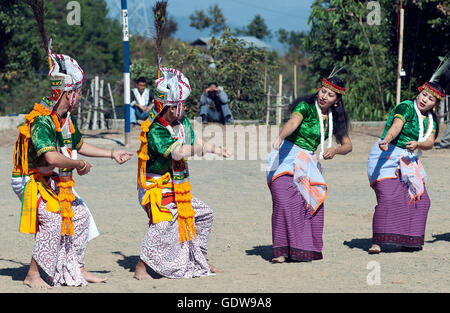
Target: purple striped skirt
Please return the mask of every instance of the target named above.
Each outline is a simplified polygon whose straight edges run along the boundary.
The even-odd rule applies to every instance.
[[[301,261],[309,261],[323,259],[322,252],[323,243],[322,239],[324,220],[324,212],[323,203],[312,216],[306,209],[306,203],[293,182],[293,176],[289,175],[282,175],[274,180],[270,186],[273,204],[272,225],[273,253],[274,257],[278,257],[283,256],[292,260]]]
[[[378,181],[373,185],[376,195],[378,204],[375,208],[375,212],[373,218],[373,233],[372,244],[393,244],[408,247],[421,247],[424,243],[424,237],[427,217],[430,206],[430,199],[424,185],[424,192],[420,200],[416,201],[410,199],[408,192],[408,185],[398,179],[386,179]]]

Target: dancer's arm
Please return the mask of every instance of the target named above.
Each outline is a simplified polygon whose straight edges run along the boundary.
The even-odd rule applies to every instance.
[[[59,168],[70,168],[81,169],[84,165],[85,161],[79,160],[74,160],[69,158],[65,156],[61,153],[57,151],[49,151],[44,153],[44,157],[47,163],[51,166]]]
[[[294,132],[300,125],[302,121],[302,117],[299,114],[293,113],[288,121],[283,127],[281,130],[279,135],[273,144],[273,148],[277,150],[279,150],[280,147],[283,140]]]
[[[78,175],[83,175],[88,174],[93,165],[86,161],[82,160],[74,160],[65,156],[61,153],[56,151],[49,151],[44,154],[45,161],[50,165],[54,167],[61,168],[70,168],[77,169]]]
[[[352,150],[352,143],[350,137],[346,135],[342,137],[340,146],[336,147],[333,147],[326,150],[323,155],[324,159],[332,159],[336,154],[345,155],[351,152]]]
[[[196,154],[200,156],[201,156],[207,153],[217,154],[218,155],[227,158],[231,157],[234,153],[226,147],[220,146],[218,146],[214,144],[210,144],[204,141],[203,139],[197,138],[195,141],[195,145],[199,147],[200,147],[200,150],[196,149]]]
[[[205,142],[203,139],[197,138],[194,143],[194,145],[185,145],[179,146],[172,151],[172,158],[178,161],[183,158],[187,158],[196,155],[201,156],[206,153],[211,153],[219,155],[224,157],[228,157],[232,156],[232,152],[228,151],[227,147],[217,147],[215,144],[211,145]]]
[[[103,149],[87,143],[83,141],[83,143],[79,150],[78,151],[81,155],[91,157],[97,157],[110,158],[115,160],[118,164],[122,164],[126,162],[131,159],[132,155],[132,154],[127,151],[121,150],[111,150]]]
[[[406,149],[407,149],[412,152],[417,149],[426,150],[430,150],[433,148],[435,139],[435,135],[433,134],[431,134],[429,138],[425,141],[423,142],[411,141],[406,143]]]
[[[400,133],[404,125],[404,122],[399,118],[394,118],[393,124],[392,124],[390,128],[386,134],[384,139],[379,142],[379,146],[381,150],[386,151],[388,150],[388,146],[390,142],[396,138]]]
[[[193,156],[195,154],[195,150],[193,145],[178,145],[171,153],[171,155],[174,160],[179,161],[179,160]]]

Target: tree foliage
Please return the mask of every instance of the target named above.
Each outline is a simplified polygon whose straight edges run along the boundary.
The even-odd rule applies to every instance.
[[[368,23],[368,17],[372,9],[367,6],[368,1],[348,0],[313,0],[309,20],[310,32],[280,30],[275,33],[278,39],[287,49],[286,55],[282,55],[250,46],[232,36],[226,26],[226,20],[219,6],[215,4],[204,10],[197,10],[190,17],[192,26],[200,30],[207,29],[214,35],[211,47],[199,48],[169,37],[165,38],[162,45],[162,61],[164,66],[176,67],[185,73],[191,82],[192,91],[189,101],[188,115],[193,118],[198,113],[200,96],[209,81],[217,81],[229,95],[231,108],[237,119],[261,119],[265,111],[264,96],[265,72],[267,84],[273,87],[277,86],[278,74],[283,74],[283,94],[291,94],[293,90],[293,67],[297,69],[297,90],[299,95],[316,91],[322,77],[327,76],[335,66],[346,66],[339,76],[348,84],[344,102],[353,120],[383,120],[395,103],[395,93],[398,45],[398,1],[379,0],[381,17],[379,25]],[[27,112],[31,106],[49,91],[47,62],[33,15],[26,0],[3,1],[0,10],[0,114]],[[47,37],[53,38],[53,51],[74,56],[84,71],[87,79],[100,75],[116,82],[116,86],[123,86],[122,75],[123,59],[121,23],[107,17],[107,8],[104,0],[79,0],[81,11],[81,25],[68,25],[66,18],[70,10],[65,7],[70,0],[45,0]],[[402,99],[411,98],[417,93],[416,88],[430,78],[443,56],[448,55],[449,47],[449,9],[445,2],[436,0],[402,0],[405,11],[405,29],[403,47],[403,67],[407,75],[402,78]],[[143,76],[152,84],[156,77],[155,44],[153,39],[134,34],[130,39],[131,79]],[[239,30],[241,35],[250,35],[263,39],[272,33],[257,14],[250,24]],[[448,90],[448,81],[442,80],[441,84]],[[176,30],[176,22],[170,29]]]
[[[304,41],[307,35],[306,32],[302,31],[288,31],[284,29],[279,29],[276,33],[279,42],[283,44],[287,49],[287,53],[290,54],[300,54],[304,55],[305,53],[304,45]]]
[[[216,4],[208,7],[207,13],[203,10],[195,10],[194,13],[189,16],[191,22],[190,26],[202,31],[202,30],[210,28],[210,35],[217,35],[223,32],[227,26],[226,23],[226,18],[223,14],[221,8]]]
[[[34,103],[49,92],[48,71],[46,52],[42,47],[41,39],[31,10],[26,0],[12,0],[1,3],[0,12],[0,38],[2,45],[0,49],[0,84],[1,88],[0,99],[0,114],[17,113],[26,113]],[[107,9],[104,1],[92,0],[79,0],[81,11],[81,25],[70,25],[66,22],[69,11],[66,7],[68,1],[49,0],[44,2],[46,14],[46,28],[47,36],[52,39],[52,50],[56,53],[61,53],[73,56],[84,70],[86,80],[98,74],[117,75],[121,72],[123,64],[123,57],[121,37],[122,35],[120,23],[107,17]]]
[[[351,0],[317,0],[313,2],[309,23],[312,29],[305,40],[305,48],[308,53],[311,75],[316,82],[330,73],[334,66],[346,66],[346,71],[341,75],[347,83],[347,92],[345,98],[346,106],[353,119],[366,120],[382,120],[395,103],[396,72],[398,49],[397,33],[398,29],[397,3],[389,0],[380,0],[381,14],[380,25],[367,23],[367,16],[371,12],[366,2]],[[429,79],[439,62],[439,56],[445,55],[448,50],[448,17],[445,21],[440,18],[446,17],[437,7],[439,1],[404,1],[405,17],[405,26],[403,56],[403,66],[407,74],[402,80],[402,99],[412,97],[416,92],[416,87]]]
[[[214,38],[211,47],[207,49],[193,47],[183,43],[169,50],[167,64],[181,70],[189,79],[192,91],[188,101],[188,114],[191,118],[197,115],[200,107],[199,98],[209,82],[214,81],[224,88],[229,97],[231,109],[236,118],[260,119],[265,109],[263,88],[264,82],[264,67],[268,66],[268,71],[273,73],[277,65],[275,57],[266,50],[247,45],[244,41],[231,36],[228,30],[219,38]],[[210,63],[211,58],[215,62],[213,67]]]
[[[195,10],[194,13],[189,16],[190,20],[191,21],[190,26],[195,28],[201,31],[210,27],[212,23],[212,19],[208,16],[206,14],[203,10]]]
[[[258,14],[257,14],[248,25],[242,28],[239,28],[235,30],[235,34],[239,36],[243,35],[246,36],[253,36],[257,38],[262,40],[269,39],[273,36],[270,30],[266,24],[264,19]]]

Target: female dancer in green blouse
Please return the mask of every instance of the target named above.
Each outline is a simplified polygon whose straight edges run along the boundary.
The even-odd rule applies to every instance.
[[[381,252],[381,245],[388,244],[400,246],[410,250],[421,250],[424,243],[424,236],[427,216],[430,205],[430,200],[425,186],[426,174],[419,159],[421,150],[427,150],[432,149],[435,139],[438,135],[438,124],[433,109],[444,97],[443,89],[436,83],[428,82],[419,88],[419,93],[415,99],[401,102],[391,112],[381,138],[374,144],[368,159],[368,176],[371,187],[375,190],[378,203],[373,218],[373,229],[372,246],[368,252],[374,254]],[[414,153],[418,149],[418,153]]]
[[[333,159],[336,154],[344,155],[352,151],[352,144],[348,132],[348,126],[349,122],[342,99],[345,89],[343,82],[336,77],[328,79],[324,78],[322,82],[322,87],[315,94],[304,99],[296,100],[290,119],[281,130],[279,135],[273,144],[273,149],[268,159],[267,180],[272,195],[273,205],[272,226],[273,248],[273,257],[272,262],[280,263],[288,259],[300,261],[309,261],[322,259],[322,239],[324,212],[323,205],[327,191],[327,186],[321,174],[320,166],[314,153],[320,145],[320,151],[319,158],[328,160]],[[335,134],[339,146],[332,147],[332,138]],[[324,141],[328,136],[328,148],[324,150]]]

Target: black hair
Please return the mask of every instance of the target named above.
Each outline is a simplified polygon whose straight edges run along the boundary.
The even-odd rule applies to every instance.
[[[140,82],[147,83],[146,79],[144,77],[140,77],[139,79],[138,77],[137,83],[142,83]]]
[[[439,120],[436,113],[432,110],[431,109],[432,117],[433,119],[436,124],[436,129],[435,138],[436,140],[439,134]],[[438,83],[434,82],[428,82],[428,85],[434,89],[438,90],[440,93],[445,94],[444,88],[439,85]],[[436,106],[435,106],[436,108],[439,104],[440,105],[441,100],[437,99]]]
[[[211,87],[209,86],[214,85],[217,87],[218,87],[218,84],[215,82],[212,82],[208,83],[207,87]]]
[[[169,106],[164,106],[160,113],[159,112],[159,116],[163,117],[162,116],[168,111]]]
[[[338,102],[330,107],[331,111],[333,115],[333,135],[335,136],[338,143],[341,143],[342,138],[348,134],[349,128],[349,118],[344,106],[342,95],[336,92],[338,98]],[[314,105],[317,98],[318,90],[316,93],[296,98],[289,106],[289,114],[296,108],[297,104],[303,101],[311,105]],[[337,77],[333,77],[328,80],[329,82],[340,87],[345,88],[345,85],[343,81]]]

